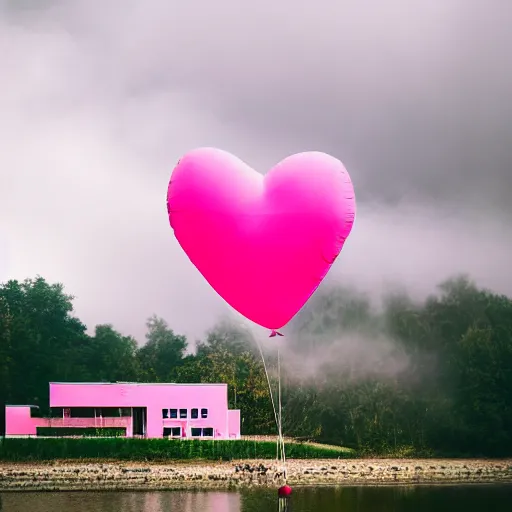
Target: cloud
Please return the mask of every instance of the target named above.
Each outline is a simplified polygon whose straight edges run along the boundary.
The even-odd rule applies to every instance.
[[[512,280],[509,275],[511,201],[512,76],[507,65],[512,9],[497,0],[478,3],[391,0],[381,5],[370,1],[280,2],[261,1],[241,4],[232,0],[175,4],[158,0],[143,2],[113,0],[98,7],[85,0],[38,2],[9,2],[0,12],[0,236],[7,253],[3,253],[0,278],[24,278],[38,273],[52,281],[62,281],[76,297],[77,314],[92,328],[95,323],[112,322],[119,329],[143,339],[145,318],[154,312],[166,318],[177,331],[197,338],[228,309],[185,258],[173,237],[166,215],[165,194],[171,169],[181,155],[196,146],[217,146],[231,151],[262,171],[290,153],[312,149],[328,151],[344,161],[353,177],[360,206],[355,228],[330,278],[354,283],[377,297],[388,282],[404,282],[415,294],[425,294],[450,273],[467,270],[482,284],[512,294]]]

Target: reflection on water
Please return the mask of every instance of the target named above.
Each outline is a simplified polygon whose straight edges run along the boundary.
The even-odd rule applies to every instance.
[[[260,490],[245,490],[240,493],[216,492],[118,492],[8,493],[0,494],[0,499],[3,504],[2,512],[273,512],[277,510],[277,490]],[[292,500],[293,512],[481,512],[507,512],[512,510],[512,486],[473,485],[475,486],[399,487],[306,488],[296,489]]]
[[[3,512],[108,512],[222,512],[241,512],[241,496],[235,493],[215,492],[147,492],[101,492],[95,493],[73,492],[65,492],[61,493],[16,493],[3,495],[4,507]]]

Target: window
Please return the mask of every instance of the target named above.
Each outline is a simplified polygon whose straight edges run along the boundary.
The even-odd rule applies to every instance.
[[[65,408],[64,411],[64,417],[83,418],[81,417],[94,417],[94,409],[91,409],[86,412],[83,408]],[[92,416],[90,414],[92,411]]]
[[[170,409],[170,418],[172,419],[176,419],[178,417],[177,410],[178,409]]]
[[[195,408],[191,410],[191,418],[194,419],[198,419],[198,410],[199,409]]]
[[[35,418],[42,418],[43,416],[42,412],[39,407],[35,406],[30,408],[30,417]]]
[[[163,419],[167,419],[168,418],[169,410],[167,409],[162,409],[162,417]]]
[[[180,415],[180,419],[183,419],[187,418],[187,409],[180,409],[179,411]]]
[[[63,408],[50,408],[50,417],[53,418],[62,418],[64,414],[63,412]]]
[[[121,410],[121,408],[107,407],[108,408],[97,408],[96,411],[97,416],[101,416],[105,418],[110,417],[121,417],[122,408]],[[128,412],[128,416],[130,415]]]
[[[213,437],[213,428],[191,428],[191,437]]]
[[[80,418],[94,418],[95,416],[95,409],[93,408],[70,408],[69,411],[69,415],[65,415],[65,417]]]
[[[202,419],[206,419],[208,416],[208,409],[204,408],[202,408],[201,411],[201,417]]]
[[[120,408],[120,417],[131,417],[131,409],[129,408]]]
[[[166,437],[181,437],[181,427],[167,427],[163,428],[163,436]]]

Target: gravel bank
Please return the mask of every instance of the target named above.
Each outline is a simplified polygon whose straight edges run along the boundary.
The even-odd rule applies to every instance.
[[[132,490],[202,488],[231,488],[257,486],[277,486],[281,481],[281,475],[274,462],[249,460],[226,463],[190,462],[174,462],[166,464],[146,463],[85,463],[61,462],[45,464],[0,464],[0,491],[85,490]],[[361,459],[355,460],[291,460],[287,462],[288,484],[293,485],[330,485],[379,484],[512,482],[512,460],[422,460]]]

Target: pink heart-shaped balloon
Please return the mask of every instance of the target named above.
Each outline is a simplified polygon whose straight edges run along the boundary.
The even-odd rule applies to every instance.
[[[340,252],[353,226],[355,215],[355,196],[350,177],[342,163],[333,157],[321,152],[308,152],[293,155],[281,161],[263,177],[238,158],[224,151],[212,148],[199,148],[185,155],[173,171],[168,189],[167,203],[170,223],[179,243],[192,262],[221,297],[236,310],[249,319],[262,326],[273,330],[281,328],[297,313],[317,288]]]

